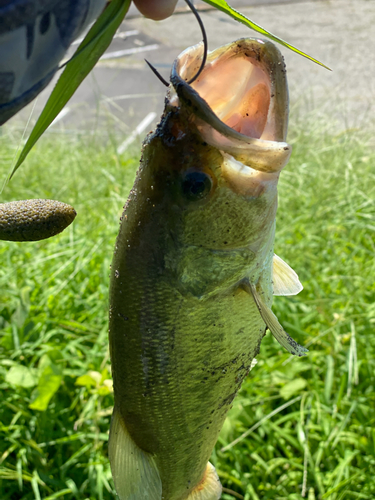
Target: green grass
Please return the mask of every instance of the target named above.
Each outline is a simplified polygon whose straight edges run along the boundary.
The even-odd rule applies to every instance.
[[[292,359],[269,335],[263,340],[257,365],[246,380],[227,419],[212,458],[225,489],[222,499],[275,500],[319,499],[373,499],[375,490],[375,263],[375,207],[375,156],[367,139],[357,132],[329,133],[329,127],[313,121],[299,124],[289,135],[294,147],[293,158],[282,174],[275,251],[298,272],[305,289],[294,298],[275,298],[274,310],[293,337],[311,350],[306,358]],[[135,157],[123,158],[116,155],[114,140],[105,145],[103,138],[49,134],[43,139],[3,193],[1,201],[32,197],[53,198],[72,204],[78,213],[75,223],[62,234],[47,241],[23,244],[0,242],[0,495],[1,500],[114,499],[113,487],[107,455],[107,439],[113,401],[107,340],[107,311],[109,268],[121,210],[130,189],[138,161]],[[1,156],[0,177],[8,172],[18,141],[9,129],[0,139]],[[251,433],[231,447],[231,442],[253,427]]]

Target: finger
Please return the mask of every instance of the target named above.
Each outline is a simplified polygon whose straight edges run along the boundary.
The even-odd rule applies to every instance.
[[[150,18],[154,20],[161,20],[166,18],[172,15],[176,6],[177,0],[134,0],[134,3],[137,8],[145,17]]]

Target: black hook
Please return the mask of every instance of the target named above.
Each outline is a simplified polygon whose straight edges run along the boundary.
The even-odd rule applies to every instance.
[[[190,0],[185,0],[185,1],[195,16],[198,22],[201,29],[203,40],[204,47],[204,51],[201,65],[198,71],[195,76],[186,82],[189,84],[193,83],[198,77],[201,73],[205,65],[207,57],[208,47],[207,37],[205,29],[202,21],[196,9]],[[165,80],[151,63],[145,59],[145,61],[153,72],[164,85],[168,87],[169,83]]]

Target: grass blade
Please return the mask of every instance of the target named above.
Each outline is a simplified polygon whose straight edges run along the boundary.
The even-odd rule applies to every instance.
[[[130,0],[112,0],[109,5],[99,17],[86,36],[78,48],[74,57],[69,61],[59,79],[33,129],[23,149],[11,174],[11,178],[23,162],[34,145],[67,103],[83,80],[93,68],[101,56],[110,44],[115,33],[122,21],[130,5]]]
[[[252,29],[291,50],[308,59],[329,70],[331,69],[311,56],[310,56],[292,45],[273,34],[268,31],[259,25],[255,23],[235,9],[230,6],[225,0],[203,0],[208,4],[227,14],[239,22],[240,22]]]
[[[239,442],[257,429],[262,423],[281,411],[298,401],[302,399],[302,395],[295,398],[280,406],[271,412],[260,420],[250,428],[233,441],[221,449],[222,452],[227,450],[231,448]]]

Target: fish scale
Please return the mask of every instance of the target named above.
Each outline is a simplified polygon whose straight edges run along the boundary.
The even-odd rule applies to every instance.
[[[167,486],[162,490],[168,499],[181,498],[170,495],[169,491],[183,490],[199,481],[233,399],[259,348],[259,331],[262,337],[266,326],[258,314],[254,303],[244,290],[232,290],[220,299],[220,305],[215,305],[214,313],[207,315],[207,311],[218,298],[213,298],[208,301],[190,300],[182,297],[167,289],[162,284],[154,286],[152,296],[146,294],[148,320],[146,328],[142,328],[142,342],[127,338],[126,346],[136,344],[125,372],[120,383],[117,379],[117,367],[114,363],[115,384],[121,384],[120,400],[124,401],[122,415],[126,425],[134,440],[141,449],[155,453],[157,462],[162,480]],[[162,335],[154,318],[165,316],[167,310],[171,321],[162,326],[172,335]],[[137,297],[133,295],[128,301],[125,311],[129,311],[129,319]],[[146,376],[141,360],[145,358],[149,360]],[[161,302],[158,297],[171,296],[175,299]],[[181,470],[191,471],[188,476],[181,478]],[[168,356],[168,375],[164,376],[166,358]],[[140,330],[129,325],[129,330],[136,332]],[[116,353],[114,360],[122,356],[121,351]],[[118,327],[114,322],[110,332]],[[164,357],[159,356],[160,351],[164,353]]]

